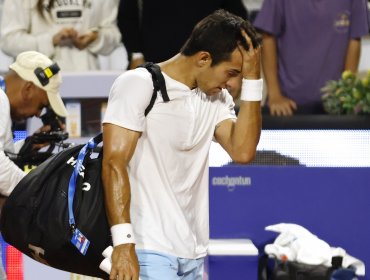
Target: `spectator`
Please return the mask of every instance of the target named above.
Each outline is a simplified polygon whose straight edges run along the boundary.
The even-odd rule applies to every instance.
[[[166,0],[153,1],[151,0],[121,0],[118,13],[118,26],[122,35],[122,41],[127,50],[130,62],[128,67],[132,69],[146,61],[155,62],[163,61],[177,54],[188,36],[189,36],[194,25],[201,19],[217,9],[222,8],[239,16],[245,19],[247,18],[247,11],[241,0],[184,0],[180,1]]]
[[[34,50],[43,53],[57,62],[63,71],[76,71],[95,70],[99,69],[98,60],[98,55],[108,55],[120,45],[120,33],[116,25],[117,8],[118,4],[116,0],[59,1],[53,0],[44,1],[44,0],[33,1],[25,0],[5,0],[3,6],[3,12],[1,22],[1,48],[3,52],[15,58],[21,52],[29,50]]]
[[[262,62],[267,88],[268,107],[271,115],[292,115],[296,113],[307,113],[312,114],[323,113],[320,90],[328,80],[338,80],[344,70],[357,71],[360,55],[361,37],[368,33],[367,7],[366,0],[327,0],[323,1],[305,0],[264,0],[263,5],[254,23],[257,28],[263,31],[263,43]]]

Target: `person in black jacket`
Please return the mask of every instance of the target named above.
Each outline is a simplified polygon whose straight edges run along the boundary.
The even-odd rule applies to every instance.
[[[128,69],[132,69],[146,61],[155,62],[163,61],[179,52],[181,47],[190,34],[195,24],[201,19],[216,10],[222,8],[245,19],[248,17],[248,12],[241,0],[182,0],[178,1],[168,0],[121,0],[118,12],[118,26],[122,36],[122,41],[125,46],[128,53],[129,61]]]

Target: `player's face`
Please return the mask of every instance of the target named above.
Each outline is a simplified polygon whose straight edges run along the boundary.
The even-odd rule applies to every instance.
[[[210,66],[204,71],[200,75],[197,80],[197,84],[200,89],[208,95],[212,95],[217,94],[223,89],[229,87],[229,83],[233,83],[231,82],[240,75],[242,67],[242,57],[240,52],[237,48],[232,52],[230,61],[225,61],[220,63],[215,66]]]

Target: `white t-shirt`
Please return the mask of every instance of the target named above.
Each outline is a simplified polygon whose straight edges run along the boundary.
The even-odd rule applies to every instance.
[[[142,132],[135,151],[128,168],[131,190],[131,219],[134,229],[137,249],[144,249],[153,250],[185,258],[195,259],[206,255],[209,238],[208,179],[208,153],[213,138],[216,125],[226,119],[235,118],[234,105],[232,98],[226,90],[212,97],[207,96],[198,90],[191,90],[185,85],[171,78],[164,73],[167,91],[171,102],[164,103],[162,97],[159,93],[156,102],[149,114],[145,117],[144,112],[150,101],[153,90],[153,84],[151,75],[145,68],[138,68],[124,73],[117,78],[111,89],[107,109],[105,114],[104,123],[110,123],[133,130]]]
[[[14,153],[16,152],[14,146],[13,142],[13,138],[11,129],[12,123],[10,113],[10,106],[8,98],[4,92],[0,88],[0,106],[1,110],[0,117],[0,193],[3,195],[8,196],[21,179],[25,176],[25,173],[12,161],[5,155],[4,151]]]

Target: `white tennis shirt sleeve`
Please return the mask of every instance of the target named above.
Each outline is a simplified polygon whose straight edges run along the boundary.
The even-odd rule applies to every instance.
[[[141,132],[145,130],[145,110],[150,102],[153,91],[153,84],[151,74],[144,68],[138,68],[138,69],[127,71],[120,75],[114,82],[110,91],[108,103],[103,123],[109,123],[128,129]]]

